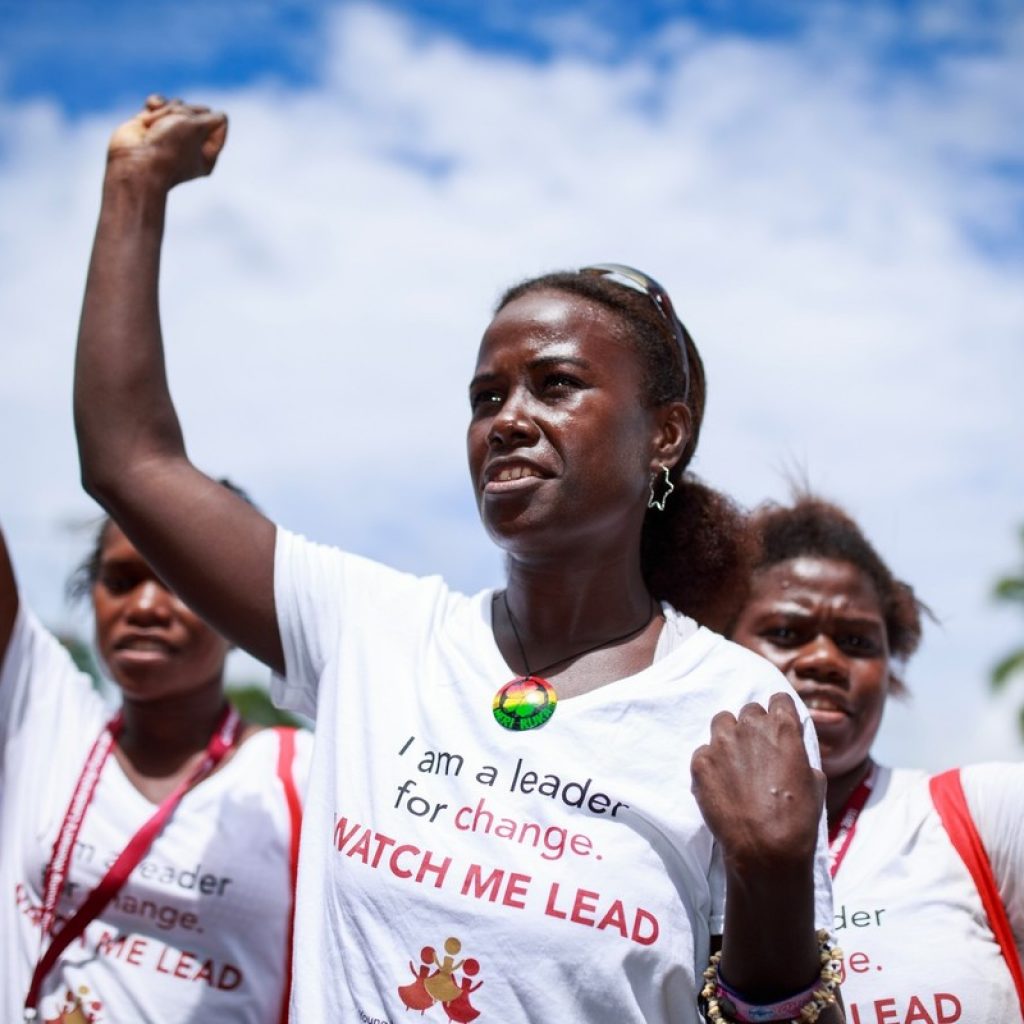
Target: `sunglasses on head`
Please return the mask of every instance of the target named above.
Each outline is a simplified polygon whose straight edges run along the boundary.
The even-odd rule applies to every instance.
[[[690,388],[690,367],[687,349],[685,328],[675,313],[670,297],[664,287],[646,273],[626,265],[612,263],[591,265],[580,269],[580,273],[612,278],[617,283],[643,293],[648,297],[671,328],[677,343],[680,356],[684,382],[684,401],[688,400]]]

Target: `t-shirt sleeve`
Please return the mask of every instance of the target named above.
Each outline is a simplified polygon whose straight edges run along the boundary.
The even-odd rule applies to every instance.
[[[819,821],[814,870],[815,902],[815,929],[827,929],[831,935],[834,922],[834,912],[828,850],[828,834],[826,812],[824,806]],[[817,770],[821,767],[819,746],[811,718],[807,715],[803,720],[804,741],[810,763]],[[802,715],[806,714],[803,704],[798,701],[798,709]]]
[[[339,549],[315,543],[278,526],[275,550],[274,586],[277,621],[285,660],[285,676],[273,675],[270,690],[276,705],[315,719],[317,710],[320,682],[330,664],[337,661],[342,646],[358,636],[364,643],[385,642],[388,629],[393,628],[396,618],[404,624],[429,616],[430,605],[444,589],[436,578],[422,579]]]
[[[301,799],[305,801],[312,756],[313,742],[312,733],[307,729],[301,728],[296,730],[295,739],[295,756],[292,768],[295,785]]]
[[[961,778],[965,796],[977,829],[985,847],[1019,950],[1024,954],[1024,763],[987,763],[967,766],[961,769]]]
[[[3,774],[14,774],[20,766],[16,762],[22,753],[30,755],[39,749],[52,750],[66,741],[61,731],[69,724],[76,730],[90,732],[104,713],[103,700],[95,690],[90,677],[78,669],[67,651],[22,602],[20,606],[0,672],[0,763]]]
[[[344,574],[335,550],[312,543],[278,526],[275,549],[274,586],[276,614],[285,663],[285,676],[273,674],[271,684],[271,692],[275,705],[315,718],[318,681],[329,652],[337,643],[340,632]]]

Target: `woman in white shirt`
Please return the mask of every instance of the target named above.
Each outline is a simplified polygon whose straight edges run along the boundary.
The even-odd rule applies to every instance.
[[[660,285],[627,267],[598,267],[529,281],[508,293],[484,335],[470,386],[469,464],[483,525],[508,558],[506,587],[470,597],[294,536],[211,483],[188,460],[165,380],[156,295],[166,197],[173,185],[210,172],[226,136],[224,115],[155,97],[113,136],[81,325],[76,382],[76,421],[85,483],[169,581],[233,640],[275,669],[277,699],[316,717],[317,743],[300,863],[293,1012],[297,1020],[391,1021],[414,1009],[438,1020],[692,1022],[713,936],[722,935],[721,972],[742,1003],[813,1009],[811,1019],[838,1020],[821,984],[819,927],[830,915],[820,824],[821,785],[807,753],[803,720],[776,673],[688,618],[721,614],[743,550],[728,503],[685,478],[703,416],[704,380],[699,355]],[[381,451],[378,482],[413,502],[421,473],[400,448]],[[430,430],[436,398],[427,381],[415,408],[381,408],[414,431]],[[381,353],[384,379],[395,353]]]
[[[281,1021],[289,986],[293,864],[301,817],[296,779],[304,780],[310,752],[310,736],[246,724],[225,698],[223,673],[229,643],[172,594],[116,524],[106,519],[76,580],[94,607],[98,658],[122,695],[119,709],[111,711],[86,675],[24,604],[0,533],[0,929],[5,939],[0,963],[0,1002],[5,1020],[185,1022],[229,1019],[259,1024]]]
[[[1024,765],[973,765],[933,783],[926,773],[879,765],[871,753],[887,700],[905,693],[902,670],[921,637],[921,607],[909,586],[895,578],[853,520],[838,507],[807,495],[788,507],[767,504],[752,516],[760,550],[747,601],[730,635],[784,672],[811,712],[829,786],[826,797],[838,937],[847,955],[843,995],[852,1024],[901,1021],[995,1024],[1023,1019],[1017,988],[1024,933]],[[996,918],[1002,903],[1010,933],[1002,949],[996,937],[998,924],[983,906],[982,888],[950,838],[963,829],[963,814],[948,833],[936,802],[949,784],[961,788],[967,820],[973,820],[996,888]]]

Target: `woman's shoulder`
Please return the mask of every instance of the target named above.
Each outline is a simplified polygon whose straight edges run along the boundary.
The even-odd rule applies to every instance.
[[[208,805],[226,800],[236,807],[248,806],[250,810],[261,809],[258,813],[265,813],[270,810],[284,822],[290,798],[289,791],[294,791],[301,805],[306,789],[312,755],[313,737],[309,729],[287,726],[255,726],[246,731],[234,753],[218,770],[205,788],[204,799]]]
[[[27,604],[21,600],[0,671],[0,702],[3,706],[3,720],[7,721],[29,705],[44,701],[67,714],[80,716],[89,709],[102,716],[106,711],[106,706],[90,675],[78,667],[68,650],[52,632],[46,628]]]
[[[296,587],[306,592],[314,591],[339,595],[352,594],[361,602],[376,595],[386,596],[390,600],[404,597],[427,596],[435,600],[451,593],[446,581],[439,575],[419,575],[333,545],[312,540],[278,525],[275,560],[275,588],[279,593],[282,588]]]
[[[958,776],[968,808],[976,822],[988,817],[994,819],[1001,816],[1009,816],[1016,821],[1024,822],[1024,763],[1004,762],[986,762],[965,765],[952,769]],[[919,769],[879,766],[876,771],[876,788],[888,799],[920,799],[932,807],[935,803],[931,791],[932,780],[947,772],[932,773]]]
[[[61,643],[22,602],[19,608],[0,674],[0,773],[46,787],[46,779],[65,780],[79,771],[84,757],[111,712],[90,675],[78,668],[71,656]]]
[[[283,755],[290,754],[293,759],[293,770],[297,775],[307,767],[312,752],[313,734],[309,729],[299,726],[282,725],[276,726],[255,725],[247,729],[233,761],[241,762],[240,770],[244,770],[246,760],[268,766],[271,776],[276,777]]]
[[[959,770],[965,792],[1005,792],[1013,794],[1024,803],[1024,762],[997,761],[962,765]]]
[[[1024,824],[1024,763],[990,762],[962,766],[955,770],[959,776],[963,794],[971,819],[986,845],[1003,843],[1005,835],[1016,835]],[[905,805],[919,815],[939,816],[931,786],[932,780],[943,773],[929,773],[924,770],[878,766],[872,803],[889,808]]]
[[[734,701],[764,703],[773,693],[787,693],[797,699],[794,691],[782,673],[763,657],[702,625],[694,634],[691,641],[695,658],[692,669],[706,673],[723,695],[728,694]]]
[[[5,676],[23,666],[26,661],[33,660],[52,667],[66,668],[70,671],[79,672],[67,650],[54,633],[45,626],[26,602],[21,600],[15,619],[10,639],[3,662],[0,668]]]
[[[737,714],[747,704],[756,703],[766,707],[774,694],[783,693],[792,697],[800,720],[808,721],[808,713],[784,676],[764,658],[675,612],[666,613],[666,631],[675,631],[667,650],[661,646],[650,674],[661,685],[666,684],[692,707],[698,701],[709,714],[725,710]]]
[[[966,801],[979,832],[988,844],[988,836],[1000,836],[1008,832],[1024,831],[1024,763],[1010,762],[986,762],[960,767],[960,777]]]

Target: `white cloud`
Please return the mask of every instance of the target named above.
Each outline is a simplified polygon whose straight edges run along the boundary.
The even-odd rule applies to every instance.
[[[988,704],[985,669],[1022,628],[986,603],[988,581],[1014,558],[1014,524],[1024,516],[1024,435],[1020,180],[996,166],[1021,158],[1021,23],[1007,25],[1000,51],[940,59],[924,74],[883,66],[884,22],[855,33],[848,22],[776,42],[710,35],[683,21],[611,67],[578,52],[538,64],[480,52],[367,6],[338,10],[320,86],[298,92],[267,84],[207,96],[232,115],[229,145],[214,177],[173,194],[162,299],[172,382],[193,457],[211,471],[230,473],[287,525],[418,571],[442,571],[460,586],[475,588],[498,579],[501,563],[475,523],[462,452],[466,381],[490,306],[507,283],[537,271],[612,258],[645,267],[668,284],[709,365],[710,405],[697,469],[747,503],[785,492],[779,469],[796,462],[823,492],[849,505],[901,573],[943,617],[908,673],[917,700],[891,717],[882,745],[893,759],[923,765],[1017,753],[1007,703]],[[82,544],[59,525],[90,510],[78,487],[69,409],[71,351],[110,118],[68,122],[52,106],[0,104],[6,155],[0,167],[0,302],[5,326],[0,358],[0,442],[6,474],[0,509],[29,596],[51,620],[62,618],[58,582]]]

